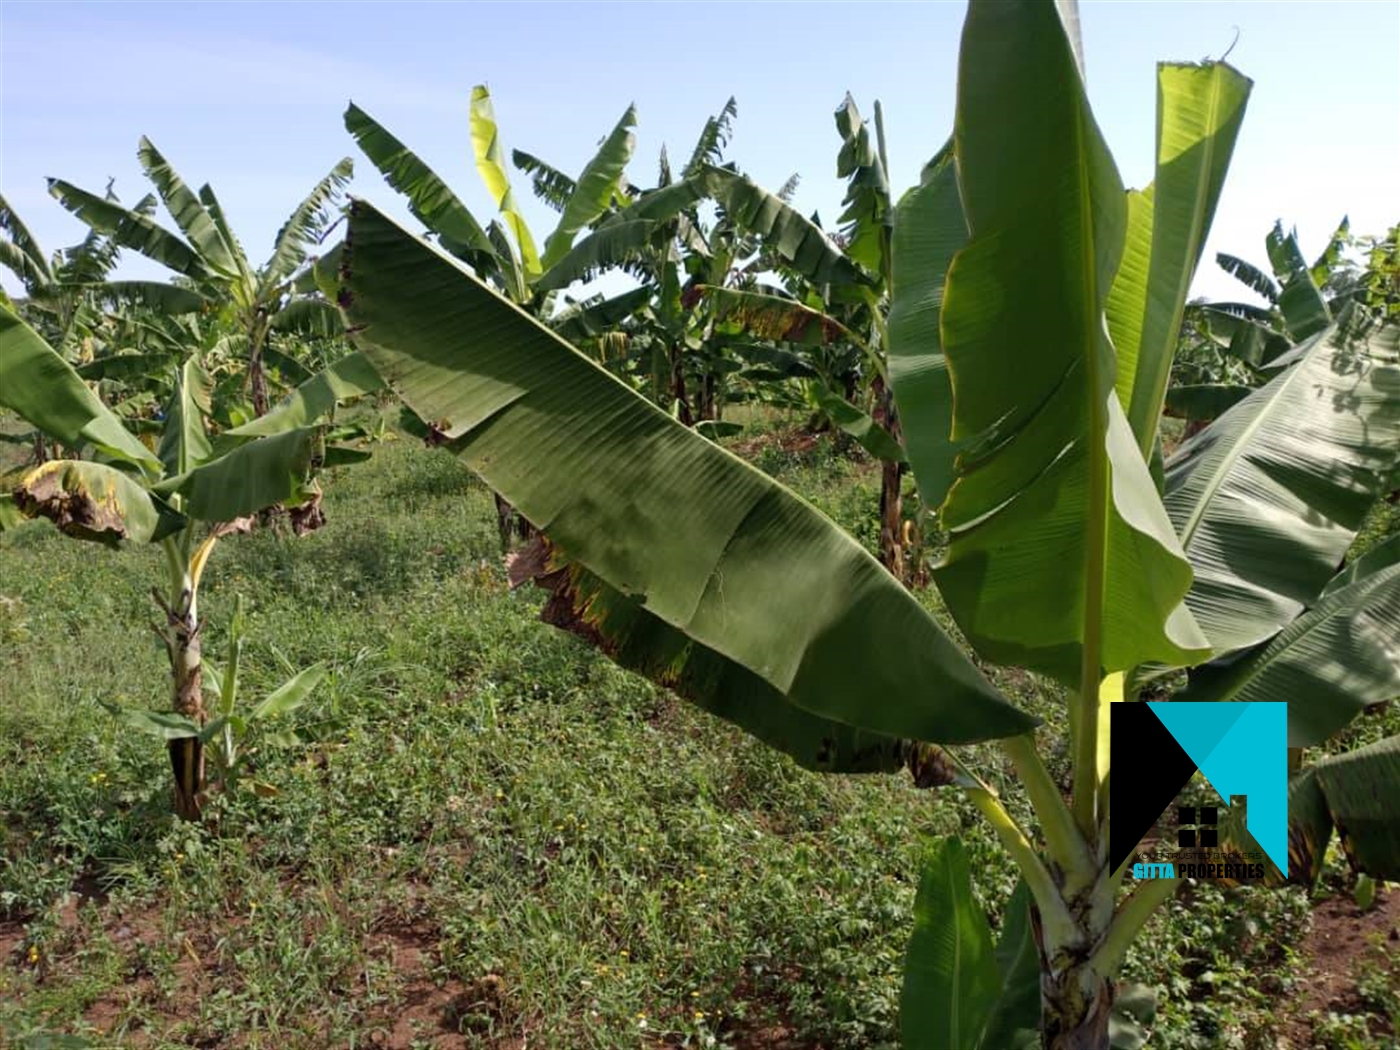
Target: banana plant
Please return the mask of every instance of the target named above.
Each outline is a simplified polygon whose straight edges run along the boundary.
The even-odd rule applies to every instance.
[[[1342,252],[1353,242],[1348,220],[1343,218],[1322,254],[1308,266],[1298,244],[1296,231],[1286,231],[1278,221],[1264,240],[1273,276],[1239,257],[1217,252],[1216,265],[1267,302],[1261,307],[1237,301],[1191,304],[1196,338],[1180,356],[1166,400],[1169,413],[1190,420],[1194,428],[1216,418],[1265,382],[1289,359],[1289,351],[1330,324],[1335,314],[1356,298],[1357,289],[1345,286],[1352,271]]]
[[[49,179],[50,193],[70,212],[118,245],[138,252],[184,279],[182,285],[154,285],[170,294],[186,285],[208,301],[245,343],[247,385],[255,416],[265,414],[270,407],[265,358],[273,332],[317,334],[340,323],[333,307],[317,296],[304,268],[311,250],[326,232],[341,191],[354,173],[351,158],[342,158],[296,207],[277,234],[270,258],[255,270],[238,241],[211,186],[207,184],[194,193],[149,139],[141,138],[136,157],[181,234],[172,233],[139,210],[131,210],[58,179]]]
[[[280,502],[290,506],[293,525],[299,532],[319,522],[319,491],[313,478],[321,466],[365,458],[361,451],[332,444],[340,436],[317,421],[337,399],[377,388],[379,379],[356,354],[302,386],[278,409],[246,428],[218,433],[209,425],[211,382],[198,357],[190,356],[176,367],[159,442],[149,449],[90,389],[70,364],[14,313],[0,308],[0,405],[11,409],[54,440],[88,458],[50,460],[23,475],[14,491],[0,498],[0,528],[27,518],[48,518],[66,535],[114,547],[127,543],[159,544],[165,555],[165,580],[151,592],[163,615],[155,629],[163,641],[172,674],[168,744],[174,777],[174,810],[182,819],[199,819],[207,788],[203,731],[210,715],[204,701],[200,583],[219,539],[247,528],[249,516]]]
[[[48,337],[64,354],[74,357],[80,342],[92,336],[102,319],[104,307],[111,304],[135,305],[177,315],[200,310],[206,301],[195,291],[150,281],[112,281],[109,276],[119,260],[120,246],[111,238],[93,229],[80,243],[48,256],[13,207],[0,195],[0,258],[0,264],[11,270],[25,288],[27,310]],[[156,199],[148,194],[131,209],[146,218],[154,211]],[[108,205],[121,207],[110,181],[103,198]]]
[[[1289,880],[1314,882],[1334,827],[1356,871],[1380,878],[1400,879],[1400,738],[1392,737],[1353,751],[1338,750],[1339,737],[1365,712],[1400,695],[1400,669],[1393,642],[1400,629],[1400,540],[1392,538],[1345,565],[1346,553],[1376,499],[1393,488],[1400,448],[1400,326],[1351,303],[1328,327],[1298,346],[1287,369],[1185,444],[1166,465],[1167,507],[1197,571],[1188,603],[1213,644],[1214,659],[1192,670],[1183,700],[1234,701],[1288,698],[1288,742],[1296,771],[1290,783]],[[1256,848],[1244,825],[1244,812],[1232,810],[1225,837],[1242,848]],[[1279,882],[1284,876],[1271,863],[1270,878]],[[1307,761],[1322,746],[1333,752]]]
[[[899,425],[887,374],[891,219],[893,215],[881,106],[876,102],[873,127],[863,119],[849,94],[835,112],[835,123],[842,142],[837,161],[837,175],[848,180],[839,238],[829,238],[816,221],[800,215],[779,195],[769,195],[733,170],[708,166],[705,185],[727,222],[756,239],[764,252],[744,268],[750,272],[773,268],[786,279],[784,289],[722,288],[712,290],[720,327],[787,344],[827,348],[844,345],[854,351],[846,383],[812,383],[809,392],[819,412],[881,460],[880,559],[898,579],[904,577],[902,482],[906,466],[898,441]],[[855,380],[864,375],[865,397],[855,396]]]
[[[255,749],[249,746],[253,732],[265,722],[290,713],[303,706],[327,672],[322,661],[293,674],[252,707],[242,712],[238,705],[239,676],[246,634],[244,598],[240,593],[235,599],[235,610],[228,629],[227,661],[221,666],[204,657],[202,679],[205,692],[214,698],[214,717],[204,725],[184,714],[119,707],[103,703],[112,713],[133,728],[166,741],[196,740],[213,759],[216,772],[209,782],[209,790],[231,793],[246,783],[259,795],[275,796],[278,789],[264,782],[247,779]]]
[[[1323,592],[1367,501],[1396,467],[1388,329],[1322,329],[1288,370],[1153,473],[1176,336],[1249,94],[1250,82],[1223,62],[1158,67],[1157,176],[1148,190],[1126,192],[1085,97],[1073,5],[1042,0],[973,0],[963,29],[954,135],[895,208],[890,236],[890,378],[921,499],[949,537],[933,579],[963,636],[983,661],[1028,669],[1066,688],[1071,791],[1062,792],[1036,748],[1034,721],[991,685],[911,596],[830,522],[772,480],[673,421],[478,280],[363,201],[352,206],[339,298],[361,351],[419,416],[437,420],[444,441],[542,528],[542,538],[511,561],[512,580],[533,580],[549,594],[542,616],[812,768],[842,773],[910,769],[919,784],[964,790],[1022,872],[1029,938],[1010,935],[1004,969],[964,906],[934,907],[943,882],[927,877],[917,908],[936,955],[912,949],[902,1029],[906,1045],[1108,1047],[1114,1026],[1117,968],[1149,915],[1176,891],[1175,879],[1147,880],[1123,894],[1128,864],[1109,867],[1108,706],[1133,700],[1148,677],[1277,643],[1305,610],[1368,609],[1391,569],[1381,554]],[[996,739],[1039,824],[1024,828],[952,745]],[[792,223],[778,243],[816,273],[855,265],[838,250]],[[1336,821],[1345,812],[1339,772],[1319,762],[1310,782]],[[1288,445],[1281,434],[1331,367],[1337,367]],[[760,207],[747,214],[774,228],[788,217]],[[966,877],[945,852],[934,872]],[[1350,756],[1374,770],[1394,754]],[[954,984],[930,983],[935,972],[959,974]],[[1289,546],[1290,528],[1302,522],[1302,544]],[[1039,995],[1026,995],[1033,960]]]
[[[411,213],[431,231],[442,248],[471,267],[480,278],[543,321],[556,317],[555,296],[576,281],[587,281],[612,268],[626,267],[647,252],[658,235],[658,226],[698,200],[700,194],[687,182],[633,204],[623,172],[635,148],[636,108],[630,105],[575,180],[525,155],[525,166],[551,187],[561,216],[541,247],[520,212],[512,188],[489,89],[480,84],[471,90],[470,133],[477,170],[501,216],[483,226],[450,187],[414,152],[352,101],[344,114],[345,127],[392,188],[404,195]],[[496,505],[503,549],[530,533],[529,523],[497,492]],[[593,319],[615,313],[618,303],[594,304]],[[562,311],[558,323],[593,323],[579,318],[576,311]]]

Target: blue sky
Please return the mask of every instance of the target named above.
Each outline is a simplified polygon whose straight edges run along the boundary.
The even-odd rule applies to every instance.
[[[567,171],[576,172],[632,100],[640,109],[633,181],[651,185],[661,143],[683,159],[707,116],[734,94],[740,113],[728,156],[772,188],[796,171],[804,178],[796,203],[833,223],[844,188],[835,176],[836,134],[831,114],[848,89],[866,114],[875,98],[884,104],[895,188],[908,187],[951,128],[958,38],[964,3],[695,4],[44,3],[0,2],[0,188],[49,252],[79,240],[85,229],[48,197],[43,177],[57,176],[99,192],[110,175],[128,203],[149,189],[134,158],[138,136],[148,134],[190,183],[212,182],[249,254],[260,263],[287,213],[339,157],[357,158],[354,192],[403,212],[343,129],[341,114],[351,98],[421,153],[483,219],[492,211],[472,164],[466,114],[471,85],[489,83],[506,144],[540,154]],[[1127,185],[1151,181],[1156,61],[1218,58],[1240,34],[1228,59],[1256,84],[1207,251],[1224,250],[1263,262],[1263,235],[1277,217],[1297,226],[1307,254],[1318,252],[1344,211],[1357,232],[1380,232],[1400,217],[1400,9],[1396,2],[1135,3],[1087,0],[1081,7],[1090,98]],[[1240,287],[1205,262],[1196,284],[1199,293],[1235,296]],[[531,199],[525,209],[539,240],[552,228],[552,214]],[[147,277],[162,271],[127,254],[122,274]],[[517,197],[530,197],[525,178],[517,176]]]

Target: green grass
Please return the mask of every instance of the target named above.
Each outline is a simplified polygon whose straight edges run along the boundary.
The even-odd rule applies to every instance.
[[[832,778],[805,773],[736,731],[615,667],[578,640],[537,622],[537,594],[506,589],[489,494],[452,458],[399,439],[327,482],[327,527],[298,541],[263,532],[221,543],[202,592],[206,652],[220,661],[235,594],[249,602],[242,694],[252,702],[297,667],[326,659],[332,671],[309,705],[261,736],[254,773],[279,793],[217,799],[207,828],[183,826],[168,815],[167,758],[155,740],[130,732],[99,704],[163,707],[169,674],[149,626],[160,563],[155,550],[111,551],[70,541],[40,522],[0,536],[0,920],[0,1044],[39,1031],[81,1034],[97,1045],[289,1047],[449,1045],[559,1047],[754,1046],[783,1035],[801,1046],[874,1047],[895,1039],[899,979],[922,843],[931,835],[963,835],[984,906],[997,916],[1016,875],[971,806],[953,792],[918,792],[905,777]],[[1163,989],[1155,1047],[1270,1045],[1271,984],[1294,980],[1288,949],[1307,927],[1299,894],[1203,888],[1156,919],[1128,964],[1129,975]],[[765,447],[754,458],[873,547],[878,473],[822,441],[796,455]],[[1053,774],[1064,774],[1057,690],[1014,672],[996,679],[1051,724],[1045,736]],[[969,748],[969,757],[1027,822],[1025,803],[991,748]]]

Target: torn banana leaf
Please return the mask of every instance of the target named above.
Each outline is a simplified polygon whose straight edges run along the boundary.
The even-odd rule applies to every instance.
[[[355,202],[343,265],[343,287],[337,299],[346,312],[356,344],[415,413],[448,441],[460,441],[464,460],[572,559],[688,638],[754,673],[790,703],[816,716],[885,735],[932,742],[965,742],[1023,733],[1036,721],[1007,702],[910,594],[857,543],[803,500],[746,463],[680,424],[476,279],[472,274],[365,203]]]

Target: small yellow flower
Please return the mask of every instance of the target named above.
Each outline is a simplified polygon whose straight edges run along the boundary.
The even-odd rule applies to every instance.
[[[694,1020],[698,1022],[703,1021],[707,1016],[705,1012],[701,1010],[696,1010],[694,1013]]]
[[[28,951],[28,960],[31,965],[38,963],[40,956],[37,946],[31,945]]]
[[[624,959],[629,958],[629,950],[624,949],[619,952],[619,955]]]
[[[690,998],[698,998],[700,994],[698,990],[694,990],[690,992]]]

